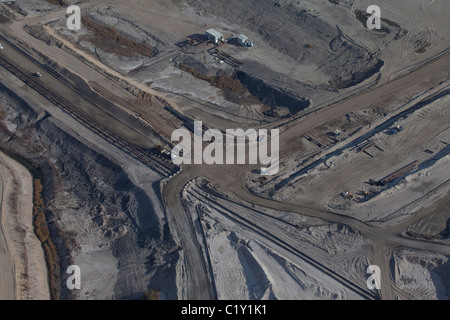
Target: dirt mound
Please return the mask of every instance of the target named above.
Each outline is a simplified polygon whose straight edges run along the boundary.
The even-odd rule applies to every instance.
[[[263,103],[271,107],[271,110],[265,113],[270,116],[282,117],[294,114],[310,106],[310,101],[302,97],[296,96],[287,92],[283,92],[275,87],[269,85],[262,80],[254,77],[244,72],[238,72],[238,78],[245,87]],[[284,111],[283,109],[289,109]]]
[[[152,104],[152,96],[151,94],[147,92],[141,91],[138,95],[137,97],[138,101],[139,104],[143,105],[147,105],[151,106]]]
[[[187,58],[177,67],[182,70],[191,74],[196,77],[209,83],[214,86],[223,90],[227,99],[240,103],[259,104],[263,104],[268,109],[264,114],[271,117],[285,117],[296,113],[310,106],[311,102],[301,94],[311,95],[313,90],[306,85],[299,83],[290,86],[296,91],[290,90],[289,92],[275,85],[272,79],[277,77],[276,73],[262,65],[254,62],[247,61],[242,69],[238,71],[231,70],[217,70],[193,58]]]
[[[0,14],[0,24],[5,24],[11,22],[11,20],[7,17]]]
[[[135,57],[140,54],[141,56],[151,57],[157,52],[152,48],[145,44],[139,43],[124,36],[119,34],[114,28],[107,28],[95,22],[88,17],[83,17],[82,20],[83,26],[93,33],[86,39],[96,46],[109,53],[115,53],[121,56],[130,58],[131,57]]]

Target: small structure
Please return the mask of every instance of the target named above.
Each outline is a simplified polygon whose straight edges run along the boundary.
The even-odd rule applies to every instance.
[[[237,39],[237,43],[242,46],[247,47],[253,47],[253,43],[244,35],[240,35],[235,39]]]
[[[4,49],[2,45],[1,44],[0,42],[0,50],[3,50]]]
[[[344,198],[350,199],[354,199],[355,197],[352,193],[347,191],[348,192],[343,192],[342,195]]]
[[[223,41],[224,39],[224,35],[214,29],[207,29],[205,33],[207,38],[212,40],[213,42],[213,43],[217,44],[219,41]]]
[[[390,129],[390,133],[393,135],[394,135],[402,131],[403,129],[404,128],[399,125],[396,125],[394,128]]]

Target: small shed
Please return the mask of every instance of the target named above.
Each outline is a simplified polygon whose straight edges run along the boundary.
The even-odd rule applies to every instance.
[[[247,40],[248,42],[248,38],[247,37],[243,35],[239,35],[238,37],[237,35],[237,43],[242,46],[245,46],[246,42]]]
[[[213,41],[214,43],[218,43],[218,42],[223,40],[224,38],[223,34],[219,32],[214,29],[207,29],[205,33],[208,39],[214,40]]]
[[[253,43],[244,35],[240,35],[235,39],[237,39],[237,43],[242,46],[247,47],[253,47]]]

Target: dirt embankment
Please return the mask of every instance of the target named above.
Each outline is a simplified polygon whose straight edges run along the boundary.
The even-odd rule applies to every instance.
[[[157,53],[157,50],[145,44],[134,41],[118,33],[116,29],[103,26],[86,16],[82,18],[83,27],[84,26],[92,33],[81,40],[87,40],[87,41],[107,52],[117,54],[121,56],[130,58],[140,55],[151,57]]]
[[[207,82],[223,91],[227,100],[239,102],[241,104],[260,104],[265,105],[267,110],[264,114],[270,117],[285,117],[290,116],[310,106],[311,102],[298,93],[275,86],[272,81],[267,75],[275,74],[263,66],[255,63],[249,63],[241,70],[236,71],[234,70],[218,70],[193,58],[185,58],[178,68],[193,75],[197,78]],[[296,84],[301,87],[301,92],[305,92],[312,93],[311,88],[300,83]]]
[[[42,220],[36,220],[36,200],[40,198],[37,191],[39,191],[38,178],[33,184],[33,179],[29,171],[12,158],[2,152],[0,156],[0,174],[3,186],[2,213],[2,226],[11,260],[14,266],[14,284],[15,298],[19,300],[37,300],[48,299],[54,295],[49,290],[49,280],[54,279],[52,272],[47,272],[46,262],[51,264],[52,262],[48,255],[52,241],[48,237],[44,243],[41,236],[43,231],[48,231],[46,224],[41,224]],[[2,276],[8,277],[7,270],[2,270]]]
[[[302,97],[295,96],[291,93],[287,92],[283,92],[279,89],[266,83],[261,79],[256,78],[244,72],[238,72],[237,76],[241,83],[255,96],[263,103],[271,107],[271,109],[265,113],[268,114],[266,115],[279,117],[288,116],[296,113],[310,106],[311,105],[310,101]]]

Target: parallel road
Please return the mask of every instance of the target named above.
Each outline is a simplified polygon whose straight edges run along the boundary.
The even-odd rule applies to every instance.
[[[24,71],[2,55],[0,55],[0,65],[12,73],[29,86],[56,106],[76,119],[85,126],[120,149],[154,170],[164,176],[169,176],[178,172],[179,168],[172,163],[161,158],[151,152],[145,150],[129,142],[117,134],[106,128],[88,116],[78,108],[72,105],[60,96],[51,90],[35,77]],[[8,42],[8,49],[14,49],[12,44]],[[63,77],[59,76],[55,78],[59,80]]]
[[[278,210],[284,210],[322,219],[329,222],[342,224],[351,227],[360,232],[368,240],[372,243],[374,252],[369,258],[371,264],[379,265],[382,269],[381,280],[382,288],[379,293],[382,299],[392,299],[401,292],[393,283],[390,270],[389,257],[393,249],[407,247],[450,255],[450,246],[429,241],[410,239],[402,237],[399,230],[392,230],[372,227],[363,222],[353,218],[329,212],[303,207],[297,203],[281,202],[257,196],[249,192],[242,180],[246,173],[255,168],[250,166],[204,166],[184,165],[182,174],[171,180],[167,185],[164,191],[171,208],[177,208],[176,213],[179,220],[186,214],[181,211],[182,207],[180,197],[183,186],[194,178],[201,176],[207,178],[240,200]],[[442,55],[408,74],[397,78],[383,85],[327,107],[323,107],[313,116],[307,119],[296,119],[281,128],[280,139],[283,142],[280,147],[280,155],[292,148],[292,142],[303,134],[324,123],[356,110],[385,104],[391,101],[423,92],[427,89],[435,86],[450,76],[450,52]],[[191,269],[196,275],[197,280],[203,277],[201,288],[207,288],[211,285],[206,276],[206,268],[204,264],[200,269],[196,267]],[[186,238],[186,247],[200,247],[195,238],[191,237],[190,241]],[[180,229],[186,231],[187,224],[179,224]],[[200,258],[200,253],[193,254]],[[402,293],[403,298],[408,295]]]

